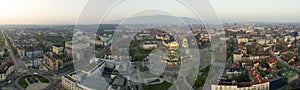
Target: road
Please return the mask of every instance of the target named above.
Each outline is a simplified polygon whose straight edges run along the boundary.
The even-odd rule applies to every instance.
[[[23,76],[28,75],[32,75],[34,73],[38,73],[38,75],[45,77],[49,80],[49,84],[47,88],[44,89],[48,90],[52,90],[54,89],[53,87],[59,84],[60,80],[58,79],[57,75],[56,75],[52,73],[48,73],[37,69],[33,69],[27,68],[20,58],[14,56],[17,56],[12,53],[12,48],[8,43],[7,37],[5,33],[2,31],[0,32],[3,34],[5,41],[5,46],[10,53],[10,56],[15,65],[14,64],[14,68],[15,72],[9,76],[8,77],[7,79],[10,80],[12,80],[12,82],[8,84],[6,84],[2,87],[10,87],[15,90],[24,90],[24,88],[19,85],[18,84],[18,80]]]
[[[14,86],[10,86],[13,84],[9,84],[7,85],[9,86],[16,90],[17,89],[19,90],[23,88],[21,87],[17,85],[16,85],[19,77],[18,76],[22,75],[23,72],[25,72],[27,71],[23,69],[26,69],[25,65],[20,60],[16,58],[15,57],[12,52],[12,50],[9,44],[8,45],[8,41],[6,37],[7,37],[2,30],[1,32],[4,37],[5,41],[5,46],[10,53],[10,56],[15,65],[14,66],[15,73],[14,73],[7,78],[8,80],[12,80],[12,82],[10,82],[15,84]],[[7,86],[6,84],[5,86]]]

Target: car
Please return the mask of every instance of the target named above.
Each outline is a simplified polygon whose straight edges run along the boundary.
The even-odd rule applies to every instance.
[[[39,73],[35,72],[33,74],[35,75]]]
[[[11,83],[11,79],[10,81],[9,79],[7,83]]]

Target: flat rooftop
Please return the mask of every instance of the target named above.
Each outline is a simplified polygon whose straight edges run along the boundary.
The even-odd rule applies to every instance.
[[[290,70],[286,71],[282,74],[283,77],[288,78],[296,76],[298,74],[294,71]]]

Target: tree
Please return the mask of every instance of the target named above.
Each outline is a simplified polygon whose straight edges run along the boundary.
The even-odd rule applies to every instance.
[[[285,88],[285,90],[292,90],[292,89],[291,85],[287,85]]]
[[[248,74],[243,74],[241,75],[240,75],[234,78],[234,80],[236,80],[238,82],[250,82],[251,80]]]
[[[254,45],[247,45],[246,47],[248,55],[249,54],[257,51],[256,50],[256,49]]]
[[[139,59],[139,61],[143,59],[143,55],[139,52],[137,52],[136,57],[138,61]]]
[[[282,68],[282,65],[281,64],[277,64],[277,68],[280,69]]]

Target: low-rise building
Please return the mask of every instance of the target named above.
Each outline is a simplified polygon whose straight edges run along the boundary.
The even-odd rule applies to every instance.
[[[221,79],[217,81],[217,83],[212,84],[211,87],[212,90],[269,90],[269,82],[267,78],[263,78],[260,74],[255,68],[251,68],[249,71],[249,75],[252,81],[250,82],[243,82],[239,83],[231,80],[232,81],[229,81]]]
[[[54,52],[56,54],[63,54],[64,48],[62,45],[53,45],[52,48],[52,52]]]
[[[235,76],[243,74],[245,72],[245,68],[241,67],[235,63],[236,64],[232,64],[230,67],[230,68],[227,69],[226,72],[227,75],[235,75]]]
[[[113,81],[111,87],[114,89],[118,90],[122,90],[126,89],[126,78],[121,76],[116,76]]]
[[[233,61],[236,62],[241,61],[243,59],[243,55],[242,51],[237,50],[237,52],[236,50],[233,54]]]
[[[210,36],[208,32],[202,32],[204,33],[200,33],[200,41],[209,41],[210,40]]]
[[[104,61],[101,60],[101,61],[94,59],[95,60],[90,60],[90,63],[87,65],[82,67],[81,71],[72,72],[72,73],[66,75],[61,77],[62,79],[62,86],[68,90],[92,90],[96,89],[103,90],[108,88],[110,82],[107,82],[106,79],[109,80],[111,79],[109,78],[104,79],[104,78],[101,74],[99,77],[98,73],[102,73],[103,68],[104,70],[105,64],[104,66]]]
[[[1,63],[0,68],[0,81],[5,81],[8,76],[14,72],[14,63],[8,58],[0,58],[1,62],[0,60]]]
[[[264,39],[257,39],[256,42],[257,44],[264,45],[266,44],[266,40]]]
[[[275,68],[277,63],[276,59],[274,58],[269,58],[268,57],[267,62],[270,68]]]
[[[248,43],[246,42],[248,42],[248,38],[246,37],[237,37],[237,40],[238,44],[242,42]]]
[[[154,41],[144,41],[142,44],[142,48],[145,49],[153,49],[157,48],[157,43]]]
[[[283,85],[282,78],[281,77],[277,75],[270,74],[265,76],[269,79],[270,90],[277,90],[281,88],[284,84]]]
[[[42,49],[34,49],[36,50],[31,51],[33,50],[25,50],[25,56],[28,57],[33,57],[31,56],[38,57],[42,57],[44,53]]]
[[[60,70],[58,69],[65,67],[63,66],[69,65],[73,62],[71,62],[72,60],[73,59],[64,55],[58,55],[54,54],[51,52],[46,52],[48,53],[44,54],[44,65],[45,63],[47,67],[51,70]]]
[[[65,89],[70,90],[84,90],[82,88],[77,85],[78,80],[75,78],[69,75],[65,75],[67,76],[62,76],[61,79],[62,80],[61,84]]]

